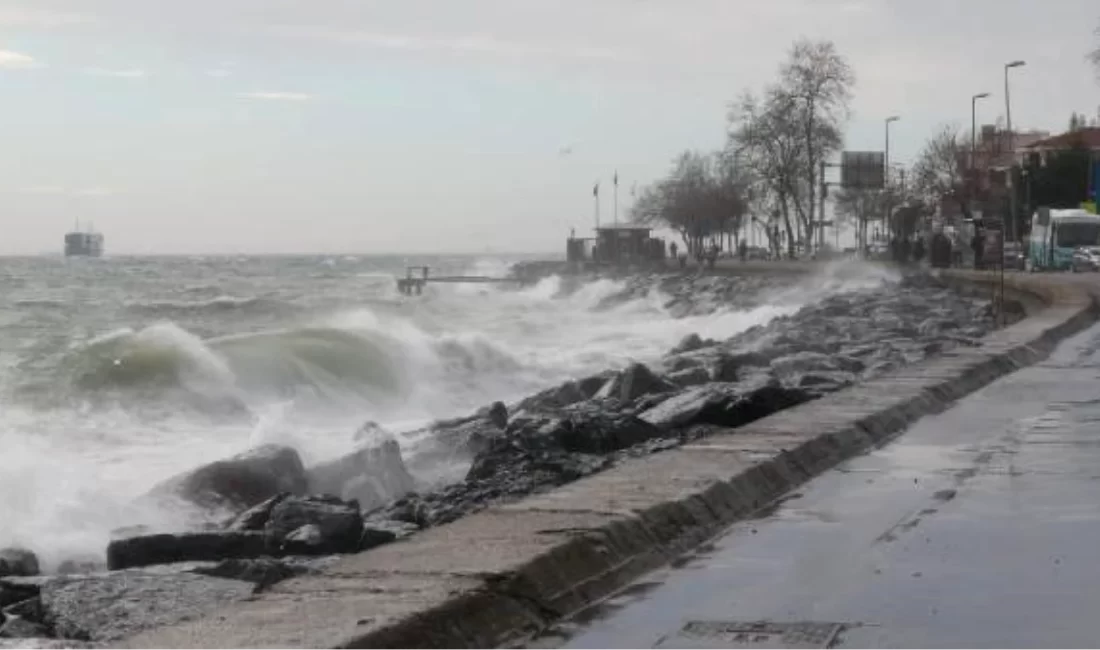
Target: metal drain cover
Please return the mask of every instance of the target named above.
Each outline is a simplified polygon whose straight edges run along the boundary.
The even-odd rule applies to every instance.
[[[838,623],[803,622],[782,623],[768,622],[707,621],[690,621],[676,633],[665,637],[657,643],[656,648],[829,648],[845,625]]]

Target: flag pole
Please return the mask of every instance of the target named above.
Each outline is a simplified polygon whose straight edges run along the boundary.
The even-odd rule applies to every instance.
[[[595,223],[596,229],[599,229],[600,225],[599,212],[599,183],[597,182],[594,186],[593,193],[594,201]]]
[[[618,224],[618,180],[617,169],[614,175],[613,183],[614,187],[613,193],[614,199],[613,203],[614,217],[614,225],[617,226]]]

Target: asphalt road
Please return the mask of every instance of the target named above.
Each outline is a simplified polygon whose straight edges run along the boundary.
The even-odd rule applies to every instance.
[[[937,416],[925,418],[891,444],[822,475],[757,519],[739,524],[697,554],[646,578],[535,642],[535,646],[651,648],[674,647],[1093,647],[1100,645],[1100,325],[1065,342],[1048,361],[1002,379]]]

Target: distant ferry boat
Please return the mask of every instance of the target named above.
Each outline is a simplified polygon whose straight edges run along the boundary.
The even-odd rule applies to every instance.
[[[65,256],[74,256],[99,257],[103,254],[104,240],[103,234],[92,231],[93,230],[83,231],[78,229],[65,234]]]

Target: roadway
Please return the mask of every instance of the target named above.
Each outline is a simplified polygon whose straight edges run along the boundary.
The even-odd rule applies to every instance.
[[[554,629],[531,645],[548,647],[1096,647],[1100,640],[1100,326],[1096,325],[1062,344],[1046,362],[1017,372],[968,397],[944,413],[921,420],[892,444],[837,466],[756,519],[740,523],[694,555],[646,577],[617,596]]]

